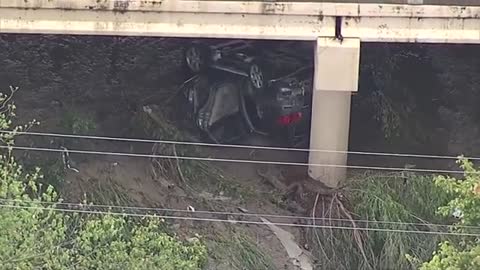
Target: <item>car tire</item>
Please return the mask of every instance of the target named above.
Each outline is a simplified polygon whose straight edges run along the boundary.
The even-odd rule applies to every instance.
[[[249,64],[248,69],[248,75],[251,86],[256,90],[265,88],[268,81],[267,75],[266,73],[266,69],[263,68],[263,65],[256,61],[253,61]]]
[[[184,54],[185,65],[192,73],[197,74],[202,72],[208,67],[209,55],[209,51],[208,47],[200,44],[192,44],[185,49]]]

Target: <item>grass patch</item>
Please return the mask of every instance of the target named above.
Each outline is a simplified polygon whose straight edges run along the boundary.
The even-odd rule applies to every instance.
[[[232,231],[224,237],[210,241],[207,245],[210,251],[212,257],[216,263],[221,263],[223,268],[219,269],[245,270],[249,269],[262,270],[274,270],[275,268],[271,257],[270,257],[258,247],[254,240],[246,235],[239,232]]]
[[[161,158],[153,160],[156,172],[166,179],[173,180],[184,187],[188,191],[207,190],[215,195],[219,195],[228,196],[234,199],[245,200],[253,196],[253,190],[244,187],[236,183],[225,177],[222,171],[211,164],[200,160],[192,160],[168,159]],[[166,113],[162,110],[160,106],[153,105],[148,107],[150,112],[140,112],[136,117],[134,121],[136,126],[141,127],[142,131],[150,137],[156,138],[160,140],[167,138],[173,141],[195,141],[194,137],[190,137],[184,132],[180,132],[177,127],[173,124],[165,117]],[[188,145],[156,144],[151,151],[155,154],[173,156],[201,157],[205,155],[197,147]]]
[[[40,158],[39,157],[31,158],[27,158],[21,161],[22,167],[23,165],[26,171],[35,171],[36,167],[42,168],[40,172],[43,177],[42,177],[37,180],[41,185],[41,191],[45,191],[48,186],[52,186],[59,191],[63,186],[65,178],[66,173],[64,165],[62,161],[59,157],[54,155],[51,155]]]
[[[401,174],[389,175],[383,175],[368,173],[355,176],[350,180],[351,184],[345,195],[349,200],[345,208],[351,209],[351,217],[360,220],[413,223],[417,224],[394,224],[364,223],[356,222],[356,226],[382,229],[415,231],[433,229],[427,224],[440,224],[445,222],[436,212],[439,206],[444,205],[448,200],[448,196],[441,190],[434,185],[433,176],[408,175],[406,179]],[[429,234],[415,234],[411,233],[346,230],[316,229],[309,231],[313,243],[316,258],[323,269],[416,269],[416,263],[408,258],[413,257],[422,260],[428,260],[440,241],[445,240],[445,236]],[[343,210],[331,205],[327,206],[326,217],[341,218],[348,218]],[[331,221],[323,221],[322,225],[351,226],[351,222],[342,223]]]
[[[89,134],[94,131],[95,131],[97,127],[93,115],[85,114],[73,111],[68,111],[65,115],[61,122],[61,126],[71,134],[82,135]]]
[[[86,201],[101,205],[114,205],[123,206],[136,205],[134,200],[131,199],[128,195],[128,191],[124,189],[114,181],[108,178],[104,179],[88,179],[89,191],[86,195]]]

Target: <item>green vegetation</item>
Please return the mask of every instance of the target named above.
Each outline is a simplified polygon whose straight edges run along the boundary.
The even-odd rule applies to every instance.
[[[436,185],[448,193],[452,195],[452,199],[439,208],[439,213],[445,217],[451,216],[456,211],[460,211],[461,215],[456,223],[455,231],[471,233],[471,228],[461,226],[478,226],[480,222],[480,171],[474,168],[473,164],[462,157],[459,162],[465,173],[464,179],[457,179],[450,177],[440,176],[436,178]],[[480,247],[479,243],[480,237],[468,237],[458,238],[442,242],[431,260],[423,264],[420,269],[423,270],[448,270],[452,269],[465,270],[471,270],[480,269]]]
[[[84,135],[90,133],[96,129],[96,124],[91,115],[83,114],[71,111],[67,112],[62,120],[62,127],[66,129],[69,133],[79,135]]]
[[[212,252],[212,256],[216,261],[223,262],[225,269],[242,270],[246,269],[265,270],[271,270],[275,269],[272,259],[259,248],[257,244],[253,242],[251,238],[244,234],[246,232],[236,232],[232,230],[222,239],[216,239],[210,242]]]
[[[57,156],[56,158],[47,158],[36,160],[33,162],[29,162],[29,164],[23,164],[26,171],[33,170],[38,166],[38,167],[42,168],[42,173],[43,177],[37,180],[45,186],[51,185],[56,189],[60,189],[64,183],[65,175],[66,171],[65,170],[65,166],[61,158]]]
[[[134,204],[134,202],[129,196],[128,191],[119,186],[113,179],[108,178],[104,178],[100,180],[92,178],[88,179],[88,181],[91,185],[90,192],[86,194],[87,200],[96,204],[105,205],[113,205],[126,206]]]
[[[81,210],[88,211],[81,214],[64,207],[55,189],[51,186],[45,187],[39,182],[43,177],[39,168],[27,173],[16,161],[11,150],[5,150],[0,157],[0,232],[0,259],[3,269],[196,269],[202,268],[206,257],[206,248],[196,237],[187,243],[165,233],[161,229],[163,221],[156,218],[134,219],[112,213],[88,213],[92,209],[87,205],[80,206]],[[9,98],[1,95],[0,102],[4,108],[0,113],[0,129],[9,129],[15,106],[7,103]],[[14,133],[1,135],[0,139],[3,145],[14,145]],[[20,131],[28,126],[13,128]]]
[[[224,176],[223,172],[210,163],[205,161],[195,160],[166,159],[158,158],[153,161],[154,165],[155,171],[164,178],[179,184],[186,190],[195,194],[199,194],[197,190],[208,190],[215,196],[221,195],[241,200],[245,200],[252,197],[253,190],[239,184]],[[184,134],[163,115],[169,115],[159,105],[152,105],[144,112],[139,113],[135,119],[134,126],[140,127],[142,132],[146,133],[150,137],[161,139],[168,138],[174,141],[193,141],[195,139]],[[203,156],[198,147],[187,145],[158,144],[153,147],[153,154],[172,156],[179,156],[196,157]]]
[[[480,172],[468,161],[462,158],[458,161],[465,172],[465,177],[461,179],[444,176],[423,176],[412,174],[385,175],[371,174],[358,175],[352,179],[351,186],[345,195],[348,201],[338,199],[331,202],[327,212],[330,217],[355,218],[359,220],[386,221],[382,224],[369,221],[368,228],[386,230],[378,231],[319,229],[310,231],[310,235],[315,241],[314,248],[316,257],[325,269],[410,269],[433,270],[463,270],[480,269],[480,254],[479,237],[412,233],[412,231],[435,231],[439,230],[447,232],[478,233],[478,229],[467,226],[478,226],[480,222]],[[353,225],[340,222],[334,222],[334,218],[317,224],[339,226]],[[461,216],[457,219],[453,218],[452,214],[460,210]],[[432,224],[450,225],[450,227],[440,228]],[[367,225],[360,221],[356,221],[356,227]],[[348,203],[350,213],[343,205]],[[404,224],[394,224],[389,222],[401,222]]]
[[[65,171],[60,157],[32,164],[42,167],[42,171],[18,165],[10,151],[3,151],[0,160],[0,200],[20,199],[25,202],[1,201],[0,213],[0,269],[143,269],[148,268],[171,269],[196,269],[201,267],[206,256],[205,247],[197,241],[187,244],[165,233],[166,223],[153,219],[140,220],[110,215],[105,216],[57,212],[62,206],[55,188],[63,179]],[[180,66],[181,50],[177,43],[164,43],[158,38],[115,38],[113,43],[107,38],[17,35],[0,37],[1,54],[0,88],[19,82],[30,95],[24,102],[36,113],[35,108],[48,103],[56,96],[64,104],[102,104],[115,114],[117,106],[123,111],[132,104],[125,101],[144,99],[143,93],[155,92],[158,100],[171,99],[172,89],[158,89],[174,78],[168,73]],[[438,104],[457,112],[456,104],[469,108],[466,115],[478,115],[478,80],[475,76],[475,63],[472,50],[464,50],[467,57],[442,57],[442,51],[437,52],[438,57],[426,57],[421,48],[409,49],[402,45],[371,44],[369,53],[362,53],[362,71],[372,76],[361,76],[364,83],[358,96],[362,100],[352,105],[370,110],[367,118],[374,118],[388,142],[401,141],[403,145],[415,144],[442,147],[444,143],[426,135],[440,135],[429,124],[434,126]],[[479,225],[477,184],[480,180],[470,163],[463,161],[467,172],[465,179],[409,175],[405,181],[403,175],[387,175],[369,174],[355,176],[344,197],[338,199],[346,209],[337,202],[321,206],[328,217],[352,218],[398,222],[433,223],[455,223],[459,225]],[[319,229],[308,232],[316,242],[311,249],[318,261],[318,268],[325,269],[479,269],[480,249],[476,238],[450,237],[392,232],[374,232]],[[226,179],[215,167],[204,162],[189,160],[157,159],[155,172],[196,194],[196,190],[208,189],[217,195],[253,200],[253,192]],[[210,252],[229,265],[225,269],[273,269],[270,258],[258,248],[254,239],[238,232],[228,232],[225,236],[206,241]],[[93,191],[86,196],[89,203],[131,205],[127,190],[122,190],[111,181],[96,181],[92,177]],[[92,117],[71,110],[60,123],[67,133],[91,134],[97,127]],[[161,119],[165,125],[145,125],[157,139],[190,140],[167,120]],[[156,154],[197,156],[196,150],[187,146],[158,145],[154,150]],[[12,128],[10,117],[16,108],[5,101],[0,108],[0,129]],[[370,228],[409,230],[426,229],[422,226],[369,223]],[[13,134],[0,134],[1,144],[13,144]],[[462,209],[463,217],[456,221],[447,217],[456,209]],[[430,67],[432,61],[443,67],[443,72],[438,73]],[[125,104],[118,106],[117,93],[122,93]],[[332,221],[322,223],[335,226],[352,224]],[[74,141],[66,139],[62,144],[70,148]],[[32,123],[14,128],[18,131],[30,127]],[[280,196],[274,195],[278,204],[284,204]],[[474,141],[475,136],[465,137],[464,141]],[[469,231],[459,226],[456,231]],[[468,128],[473,125],[460,124]]]
[[[441,95],[445,94],[440,92],[441,86],[438,80],[436,72],[432,65],[432,59],[428,54],[426,49],[420,45],[392,44],[376,44],[365,48],[362,57],[360,84],[361,89],[353,108],[360,110],[364,121],[368,122],[373,119],[380,130],[386,142],[400,144],[404,146],[429,145],[434,144],[430,135],[436,126],[439,118],[438,113],[438,105],[446,102]],[[362,131],[363,135],[367,131]]]
[[[443,236],[396,232],[387,230],[405,230],[409,231],[428,230],[428,224],[434,223],[438,224],[444,222],[440,215],[436,215],[434,210],[443,205],[448,201],[449,196],[433,183],[432,177],[427,176],[394,174],[390,175],[369,174],[355,175],[351,180],[351,184],[345,195],[345,199],[336,199],[326,205],[325,217],[332,217],[331,221],[318,222],[317,224],[337,226],[352,226],[353,222],[334,222],[334,218],[367,220],[374,221],[384,221],[388,223],[366,223],[357,221],[355,225],[359,227],[367,227],[386,231],[340,230],[330,229],[318,229],[310,231],[310,236],[315,239],[314,250],[316,257],[319,261],[319,265],[323,265],[327,269],[393,269],[416,269],[416,265],[408,258],[414,257],[420,260],[428,260],[440,241],[445,240]],[[416,223],[414,224],[395,224],[387,222],[393,222]],[[418,224],[425,224],[426,227]]]
[[[255,192],[252,188],[241,185],[224,175],[222,171],[210,163],[197,160],[163,159],[153,159],[154,172],[163,178],[175,183],[180,186],[194,198],[198,199],[198,204],[207,204],[212,210],[225,211],[225,206],[221,199],[217,205],[214,198],[227,198],[238,201],[256,199]],[[221,225],[222,231],[216,231],[214,236],[205,241],[208,248],[209,258],[214,259],[211,263],[219,267],[214,269],[251,270],[271,270],[275,269],[273,262],[266,252],[260,248],[254,239],[248,236],[247,232],[233,226],[226,225],[225,231]],[[135,117],[133,126],[137,126],[150,137],[161,139],[168,138],[179,141],[194,141],[186,132],[182,132],[164,116],[168,114],[161,107],[152,105],[145,111]],[[160,155],[179,156],[204,156],[196,146],[159,144],[154,147],[153,152]],[[205,198],[201,196],[204,192],[211,194],[212,198]]]

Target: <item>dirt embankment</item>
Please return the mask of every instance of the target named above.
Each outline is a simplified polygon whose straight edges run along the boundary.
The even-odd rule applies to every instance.
[[[184,77],[181,62],[181,41],[150,38],[127,38],[1,35],[0,40],[0,90],[12,85],[20,87],[15,97],[20,122],[35,118],[42,123],[35,131],[70,133],[84,133],[104,136],[150,138],[173,140],[181,138],[196,139],[196,134],[187,120],[183,121],[175,95],[177,86]],[[479,154],[478,101],[480,57],[472,57],[473,49],[462,48],[462,54],[443,47],[400,48],[394,47],[380,48],[373,45],[362,52],[362,79],[359,95],[354,98],[352,123],[351,146],[352,150],[416,152],[442,154]],[[245,211],[283,215],[306,215],[292,201],[256,174],[261,166],[253,164],[213,163],[192,163],[175,160],[162,161],[143,158],[85,155],[70,155],[77,172],[64,169],[59,154],[22,153],[26,160],[45,166],[51,182],[61,187],[66,201],[81,201],[85,196],[93,202],[151,207],[239,212]],[[208,223],[190,221],[172,223],[176,232],[186,237],[197,232],[203,235],[213,251],[209,269],[295,269],[280,241],[269,227],[253,225],[238,226],[225,222]],[[158,150],[154,144],[83,140],[62,140],[50,137],[21,137],[18,143],[24,145],[57,148],[62,145],[72,149],[134,153],[151,153]],[[194,154],[221,158],[305,161],[306,154],[238,149],[209,148],[196,150],[168,146],[161,149],[171,154]],[[406,163],[417,163],[421,166],[446,166],[450,164],[419,160],[366,158],[351,157],[351,164],[402,166]],[[165,125],[173,128],[168,132],[142,120],[141,105],[161,105],[157,113],[165,118]],[[277,171],[287,171],[286,185],[305,176],[305,168],[277,167]],[[251,138],[247,143],[268,145],[272,143],[262,138]],[[301,243],[302,231],[289,229]],[[220,216],[210,214],[208,218],[231,219],[236,216]],[[372,93],[383,93],[380,97]],[[385,133],[392,134],[385,139]]]
[[[5,90],[11,85],[20,87],[15,96],[19,123],[36,118],[42,124],[32,131],[85,134],[105,136],[175,140],[179,127],[189,127],[188,122],[171,122],[182,118],[177,109],[176,88],[183,79],[181,60],[181,47],[179,41],[150,38],[65,37],[61,36],[9,36],[0,36],[0,87]],[[70,154],[71,164],[77,171],[64,169],[61,154],[30,152],[18,152],[28,164],[43,165],[47,181],[61,188],[63,198],[67,201],[81,201],[86,199],[95,203],[188,210],[193,207],[196,211],[224,211],[236,213],[243,211],[284,215],[295,215],[291,211],[283,209],[284,201],[280,193],[267,184],[260,181],[256,173],[257,167],[249,164],[196,164],[173,160],[155,160],[147,158]],[[237,226],[226,221],[233,218],[248,219],[259,223],[259,218],[207,214],[199,217],[220,219],[222,222],[172,221],[172,229],[178,234],[187,238],[197,232],[203,236],[211,251],[208,269],[295,269],[280,241],[268,227],[255,225]],[[155,144],[23,136],[18,139],[18,145],[57,148],[64,146],[71,149],[150,154],[155,152]],[[161,105],[158,114],[164,118],[169,130],[147,123],[140,117],[142,105]],[[196,154],[229,158],[251,158],[250,151],[228,151],[217,149],[200,149]],[[184,139],[196,139],[184,129]],[[167,211],[160,211],[166,215],[184,215]],[[272,154],[266,153],[263,158],[273,158]],[[299,231],[291,230],[301,240]],[[178,154],[184,150],[178,147]]]

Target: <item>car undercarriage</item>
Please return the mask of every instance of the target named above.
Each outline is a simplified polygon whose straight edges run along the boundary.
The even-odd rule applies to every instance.
[[[308,143],[308,129],[309,125],[312,82],[312,65],[293,57],[297,63],[283,55],[275,54],[270,50],[266,50],[243,41],[232,41],[220,44],[213,44],[195,42],[185,49],[185,64],[193,74],[181,87],[189,106],[190,114],[196,125],[210,140],[216,143],[227,143],[234,142],[252,133],[256,133],[273,137],[291,146],[302,146]]]

